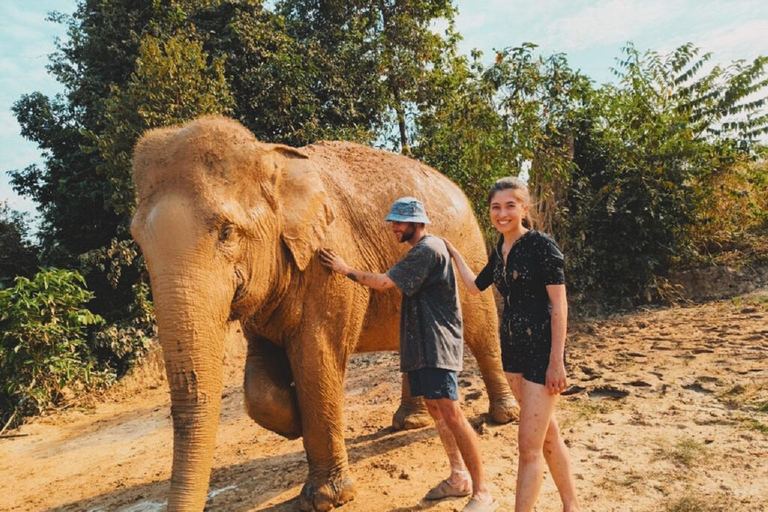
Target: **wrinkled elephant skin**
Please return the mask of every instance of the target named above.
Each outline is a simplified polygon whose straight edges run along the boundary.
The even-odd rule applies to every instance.
[[[316,255],[318,248],[332,248],[354,267],[383,272],[402,257],[409,246],[397,243],[382,220],[394,198],[410,194],[423,200],[433,221],[429,231],[450,238],[477,272],[486,260],[484,243],[467,199],[453,183],[429,167],[405,157],[346,142],[322,142],[299,149],[258,142],[246,128],[224,117],[204,117],[181,127],[149,131],[135,148],[133,170],[138,200],[131,230],[147,262],[171,394],[174,431],[174,455],[168,510],[203,511],[211,468],[221,400],[223,339],[231,321],[240,321],[249,344],[244,384],[247,413],[259,424],[289,438],[302,437],[310,470],[299,500],[303,510],[327,510],[352,499],[356,492],[347,459],[342,430],[343,380],[350,353],[398,349],[399,292],[374,292],[322,267]],[[492,417],[501,423],[512,419],[516,411],[500,365],[496,310],[491,294],[471,295],[462,296],[466,340],[477,360],[489,393]],[[400,427],[419,427],[426,418],[421,402],[410,399],[404,390],[405,398],[393,421]]]

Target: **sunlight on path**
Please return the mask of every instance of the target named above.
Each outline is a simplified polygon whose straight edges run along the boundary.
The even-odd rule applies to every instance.
[[[128,508],[121,509],[119,512],[158,512],[166,508],[166,502],[157,502],[151,501],[149,502],[143,502],[132,506]],[[214,498],[218,495],[230,490],[236,489],[237,485],[230,485],[219,489],[215,489],[209,492],[208,499]],[[97,509],[92,509],[88,512],[107,512],[104,510],[99,508]]]

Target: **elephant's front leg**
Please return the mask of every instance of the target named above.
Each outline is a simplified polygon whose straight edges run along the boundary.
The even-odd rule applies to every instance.
[[[324,336],[312,337],[307,336],[289,356],[291,362],[302,421],[303,439],[309,467],[308,477],[300,496],[300,506],[302,511],[325,511],[352,500],[356,494],[356,487],[350,472],[343,435],[343,379],[347,359],[346,350],[323,340]]]

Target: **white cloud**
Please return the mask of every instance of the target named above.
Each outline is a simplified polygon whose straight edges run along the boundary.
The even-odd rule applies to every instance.
[[[468,33],[477,30],[481,30],[489,25],[489,19],[490,15],[486,12],[477,12],[461,9],[457,22],[457,26],[460,33]]]
[[[728,62],[739,59],[747,59],[752,60],[760,54],[764,55],[768,54],[768,18],[764,19],[759,19],[740,24],[720,27],[698,35],[695,40],[697,45],[706,51],[712,51],[714,59],[720,62]]]
[[[459,49],[466,54],[475,47],[485,52],[484,61],[491,62],[493,50],[532,42],[539,45],[539,53],[547,55],[557,52],[566,53],[572,66],[587,73],[599,83],[612,80],[608,70],[619,56],[621,47],[630,40],[640,51],[648,49],[666,53],[687,42],[692,42],[706,51],[713,51],[715,60],[722,62],[740,58],[753,58],[758,55],[768,55],[768,0],[539,0],[535,2],[519,0],[458,0],[457,28],[464,38]]]
[[[588,6],[570,15],[557,19],[551,23],[547,42],[547,46],[558,45],[561,51],[579,51],[595,46],[613,45],[618,46],[643,34],[657,26],[665,20],[679,15],[683,6],[680,1],[671,1],[611,0]]]

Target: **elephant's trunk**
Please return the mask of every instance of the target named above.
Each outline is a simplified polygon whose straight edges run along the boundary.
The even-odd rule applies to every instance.
[[[211,469],[221,404],[223,343],[226,335],[226,317],[216,299],[206,290],[191,292],[194,288],[180,285],[178,276],[158,280],[153,277],[154,298],[158,315],[158,331],[163,350],[171,396],[174,433],[173,464],[168,511],[202,511],[205,504]]]

